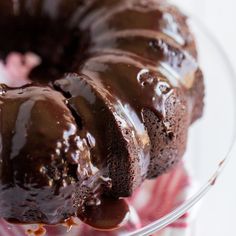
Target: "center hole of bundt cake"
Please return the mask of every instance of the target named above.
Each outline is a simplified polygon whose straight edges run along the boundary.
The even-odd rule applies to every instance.
[[[0,33],[0,60],[8,69],[14,61],[14,69],[19,68],[18,71],[20,76],[20,71],[25,71],[31,69],[27,75],[29,80],[37,81],[42,83],[52,81],[61,77],[65,73],[73,72],[78,66],[83,54],[83,50],[85,47],[80,36],[81,34],[78,29],[69,27],[64,21],[59,19],[55,20],[45,17],[37,17],[27,16],[23,17],[12,17],[3,21],[0,21],[0,31],[5,31]],[[16,65],[18,62],[18,67]]]

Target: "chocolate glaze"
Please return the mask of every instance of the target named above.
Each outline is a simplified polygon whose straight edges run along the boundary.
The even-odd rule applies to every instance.
[[[104,0],[99,2],[95,1],[86,13],[90,13],[86,17],[82,18],[81,27],[83,29],[89,28],[90,33],[92,36],[92,40],[96,40],[98,37],[115,33],[121,31],[144,30],[150,32],[146,34],[147,38],[149,34],[162,34],[166,38],[178,44],[183,48],[188,50],[191,54],[196,55],[195,43],[193,38],[186,23],[186,18],[183,14],[179,14],[178,9],[168,4],[164,1],[148,0],[142,1],[138,0],[122,1],[114,1]],[[101,9],[98,5],[103,6]]]
[[[32,70],[29,76],[32,83],[16,89],[1,85],[0,92],[0,141],[0,216],[12,222],[58,224],[73,216],[79,216],[87,223],[97,228],[106,229],[118,227],[128,213],[127,204],[116,198],[129,196],[147,178],[153,178],[170,169],[182,156],[186,146],[187,132],[190,123],[201,117],[204,92],[203,77],[196,60],[196,49],[193,37],[188,28],[185,17],[175,8],[163,1],[147,0],[59,0],[21,1],[0,1],[0,61],[5,61],[9,53],[14,52],[23,53],[32,52],[41,58],[41,64]],[[115,213],[120,213],[117,220],[112,216],[111,221],[101,222],[102,217],[110,217],[106,209],[116,208]],[[101,213],[101,217],[96,218],[97,212]]]
[[[193,58],[187,53],[176,46],[171,46],[174,45],[163,37],[158,38],[158,35],[148,38],[145,32],[140,32],[140,30],[133,32],[122,32],[118,34],[114,34],[109,37],[99,40],[95,41],[90,49],[91,53],[103,54],[108,53],[114,54],[115,53],[123,55],[127,55],[128,58],[138,56],[138,60],[145,63],[143,67],[151,67],[154,71],[153,67],[158,66],[163,70],[167,70],[176,78],[174,79],[180,81],[172,81],[172,85],[176,85],[176,83],[181,83],[185,87],[191,88],[194,78],[194,73],[197,68],[197,64]]]
[[[2,140],[1,157],[1,189],[0,193],[1,197],[1,215],[12,221],[38,222],[54,224],[63,221],[65,216],[75,214],[78,208],[82,207],[86,198],[90,194],[89,201],[96,197],[96,192],[100,183],[107,182],[105,178],[100,179],[102,174],[91,162],[90,148],[86,140],[78,129],[75,120],[66,104],[65,98],[58,92],[53,90],[47,86],[30,85],[19,89],[10,89],[3,85],[1,89],[3,95],[0,97],[1,121],[1,136]],[[79,188],[84,188],[85,192],[77,192]]]

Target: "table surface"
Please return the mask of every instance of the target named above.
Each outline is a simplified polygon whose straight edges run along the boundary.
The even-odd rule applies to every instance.
[[[236,235],[236,229],[234,212],[236,214],[236,184],[234,187],[234,180],[236,180],[236,153],[229,164],[213,189],[201,202],[195,226],[195,232],[194,236],[221,236],[223,235],[232,236]],[[218,0],[172,0],[184,9],[200,18],[213,33],[224,48],[236,71],[236,11],[235,13],[236,5],[236,0],[226,0],[222,1]]]

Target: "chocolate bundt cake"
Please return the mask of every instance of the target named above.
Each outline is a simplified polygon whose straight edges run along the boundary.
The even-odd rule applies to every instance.
[[[20,55],[33,54],[39,58],[38,64],[31,68],[26,81],[16,88],[13,84],[0,84],[0,217],[12,222],[58,224],[72,216],[76,216],[83,212],[86,205],[99,205],[99,199],[104,195],[108,198],[128,197],[144,180],[156,177],[166,172],[178,162],[185,151],[188,129],[191,124],[202,115],[204,90],[202,71],[198,67],[196,47],[193,36],[188,27],[186,17],[176,8],[161,0],[27,0],[10,1],[0,0],[0,62],[6,67],[9,56],[13,53]],[[15,73],[15,78],[20,80],[19,74]]]

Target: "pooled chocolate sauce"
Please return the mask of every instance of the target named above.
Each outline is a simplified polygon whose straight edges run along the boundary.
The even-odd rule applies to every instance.
[[[110,230],[114,230],[121,227],[123,225],[128,221],[130,212],[129,211],[129,207],[125,200],[121,199],[105,198],[101,198],[101,202],[97,207],[96,205],[86,206],[84,212],[80,212],[78,213],[78,217],[85,223],[98,230],[102,230],[105,231]]]
[[[78,222],[77,218],[86,224],[96,229],[96,230],[109,231],[117,229],[123,226],[129,220],[130,214],[130,210],[127,202],[123,199],[110,198],[106,197],[102,197],[97,205],[91,204],[93,205],[86,205],[82,211],[78,211],[77,217],[71,217],[64,221],[63,225],[67,227],[67,233],[74,227],[79,226],[80,223]]]

